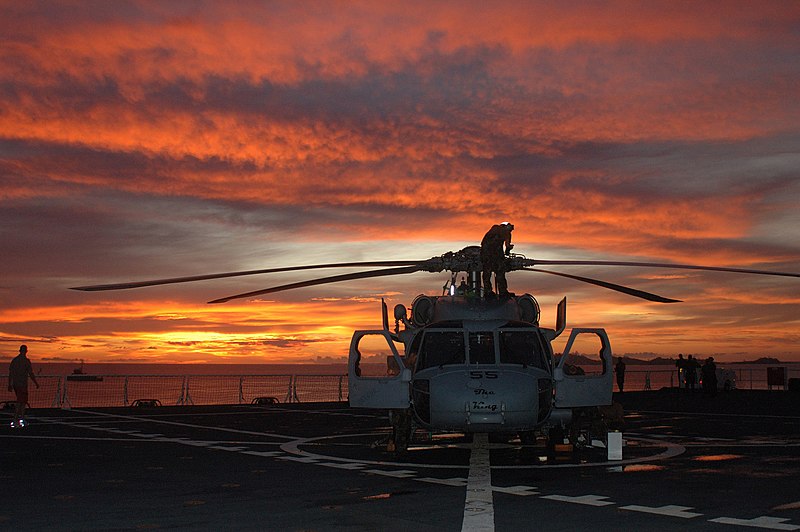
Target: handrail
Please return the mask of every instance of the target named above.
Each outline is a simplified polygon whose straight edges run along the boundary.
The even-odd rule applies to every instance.
[[[159,399],[161,403],[179,405],[210,404],[247,404],[257,397],[274,397],[285,403],[348,401],[348,376],[344,374],[268,374],[252,375],[230,374],[169,374],[165,375],[136,373],[123,375],[105,374],[78,376],[72,379],[70,375],[37,375],[41,389],[31,390],[31,406],[35,408],[65,408],[92,406],[129,406],[138,399]],[[666,387],[681,386],[677,368],[653,366],[642,370],[640,366],[627,368],[624,386],[626,391],[657,390]],[[727,365],[727,369],[732,370],[736,377],[735,387],[741,389],[767,389],[767,365],[758,368]],[[800,365],[783,365],[787,370],[787,380],[800,378]],[[0,386],[0,401],[13,401],[14,395]],[[616,381],[613,390],[618,391]]]

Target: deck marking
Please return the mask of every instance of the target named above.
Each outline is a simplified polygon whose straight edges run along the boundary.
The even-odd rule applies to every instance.
[[[492,486],[492,490],[496,492],[522,496],[539,495],[538,488],[530,486],[525,486],[517,485],[519,486],[500,487],[496,486]]]
[[[371,469],[367,470],[363,470],[363,472],[384,476],[396,478],[412,478],[416,476],[417,472],[410,470],[386,470]]]
[[[334,468],[346,470],[358,470],[362,469],[367,466],[365,464],[351,463],[322,462],[318,462],[317,465]]]
[[[357,463],[368,465],[386,467],[409,467],[439,469],[467,469],[466,465],[412,463],[382,460],[374,460],[358,459],[334,456],[326,454],[317,454],[301,449],[300,446],[305,445],[315,445],[320,441],[325,441],[345,438],[374,436],[380,433],[373,432],[365,433],[347,434],[306,438],[299,438],[289,442],[280,445],[280,449],[289,454],[301,456],[313,457],[319,460],[331,460],[346,463],[346,462]]]
[[[186,445],[198,447],[208,447],[212,445],[213,445],[213,443],[208,441],[197,441],[185,439],[183,439],[178,442],[184,445]]]
[[[88,411],[73,409],[72,412],[79,412],[83,414],[89,414],[101,417],[116,419],[123,419],[141,422],[155,423],[176,426],[213,431],[218,431],[239,434],[278,438],[289,440],[295,439],[295,437],[274,433],[251,431],[241,430],[223,427],[193,424],[156,419],[150,417],[146,417],[116,414],[109,414],[100,412]],[[70,426],[82,426],[79,424],[55,421],[50,422],[57,424],[62,424]]]
[[[465,487],[467,484],[467,479],[457,477],[444,479],[440,478],[428,477],[421,477],[416,479],[416,480],[429,483],[458,487]]]
[[[212,445],[207,448],[212,449],[233,452],[241,452],[247,450],[247,447],[228,446],[218,445]]]
[[[13,434],[15,435],[0,434],[0,438],[15,439],[47,440],[58,441],[94,441],[117,442],[139,442],[143,440],[140,438],[106,437],[71,436],[30,435],[23,435]]]
[[[313,457],[322,460],[329,460],[341,462],[353,462],[385,467],[409,467],[435,469],[466,469],[467,465],[455,464],[434,464],[418,462],[404,462],[384,460],[371,460],[359,458],[349,458],[315,453],[300,448],[303,446],[319,445],[321,442],[347,438],[374,436],[383,433],[371,432],[369,433],[359,433],[300,438],[281,444],[280,448],[285,452],[293,455]],[[571,463],[543,464],[523,464],[492,466],[492,470],[547,469],[597,467],[612,465],[616,467],[627,465],[645,463],[674,457],[683,454],[687,449],[682,445],[658,441],[647,438],[627,438],[627,441],[635,441],[655,444],[659,447],[663,447],[664,451],[654,455],[628,459],[575,464]],[[447,445],[452,448],[456,445]]]
[[[626,441],[630,442],[634,441],[655,444],[656,446],[665,448],[664,451],[658,454],[636,458],[629,458],[621,460],[614,460],[598,462],[584,463],[528,464],[521,464],[502,466],[494,466],[491,468],[497,470],[504,469],[544,469],[577,468],[611,466],[617,467],[627,465],[644,463],[661,460],[678,456],[684,453],[687,449],[682,445],[649,438],[634,438],[626,437]]]
[[[279,456],[275,458],[280,460],[291,461],[302,463],[307,463],[316,464],[320,462],[320,460],[316,458],[310,457],[286,456]]]
[[[495,527],[494,520],[493,495],[491,483],[491,477],[490,454],[487,433],[474,433],[473,442],[470,458],[470,466],[467,480],[465,504],[462,525],[462,532],[483,531],[494,531]]]
[[[281,455],[282,453],[274,451],[254,451],[246,450],[241,452],[241,454],[245,454],[254,456],[265,457],[275,457]]]
[[[794,525],[785,522],[790,519],[765,516],[761,516],[750,520],[722,517],[708,520],[711,522],[740,526],[790,531],[800,530],[800,525]]]
[[[542,498],[564,502],[593,506],[606,506],[615,504],[614,502],[603,500],[609,498],[605,496],[595,495],[576,496],[556,495],[550,495],[542,496]]]
[[[673,505],[667,505],[659,507],[652,507],[636,505],[630,505],[621,507],[622,510],[626,510],[674,517],[687,518],[685,519],[703,516],[701,513],[690,512],[686,511],[694,508],[690,507]]]

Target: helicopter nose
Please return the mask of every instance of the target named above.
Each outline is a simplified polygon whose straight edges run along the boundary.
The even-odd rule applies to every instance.
[[[530,370],[493,369],[489,370],[456,370],[443,372],[426,380],[425,385],[415,382],[415,406],[419,417],[433,425],[466,432],[490,432],[532,430],[549,410],[549,402],[540,406],[540,399],[547,398],[547,392],[541,388],[539,375]]]

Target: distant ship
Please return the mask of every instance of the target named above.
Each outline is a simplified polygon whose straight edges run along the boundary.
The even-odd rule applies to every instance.
[[[74,369],[72,374],[69,375],[65,378],[69,381],[103,381],[103,376],[92,375],[86,374],[83,369],[84,365],[84,361],[82,359],[80,367]]]

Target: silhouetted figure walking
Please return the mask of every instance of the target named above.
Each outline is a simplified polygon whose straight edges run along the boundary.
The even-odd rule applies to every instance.
[[[25,427],[25,420],[24,415],[29,400],[28,387],[28,377],[32,380],[38,389],[39,385],[32,370],[32,366],[30,361],[27,357],[27,345],[21,345],[19,349],[19,354],[11,362],[9,368],[8,388],[9,392],[14,391],[16,395],[16,401],[15,416],[11,423],[12,428],[20,427]]]
[[[508,295],[507,282],[505,275],[507,270],[506,257],[514,246],[511,242],[511,236],[514,226],[506,221],[497,225],[493,225],[483,238],[481,244],[482,279],[485,292],[488,293],[492,291],[491,274],[495,273],[497,292],[501,295]]]

